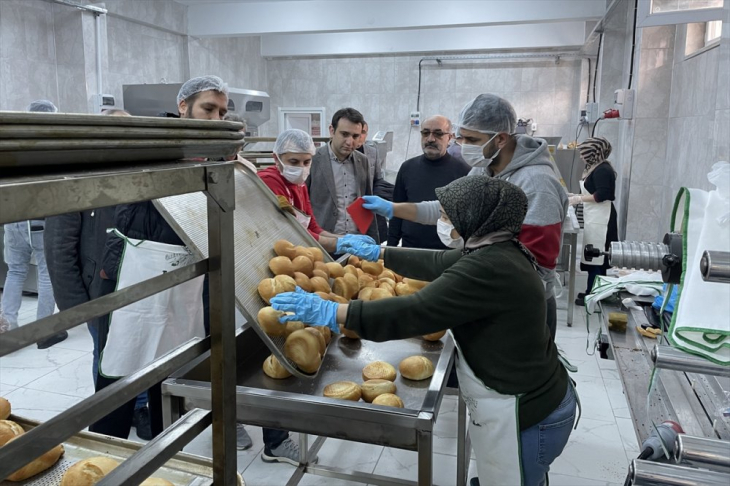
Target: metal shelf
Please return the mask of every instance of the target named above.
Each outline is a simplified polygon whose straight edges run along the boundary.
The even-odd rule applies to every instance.
[[[213,457],[214,485],[237,485],[235,434],[235,405],[236,367],[229,364],[236,362],[233,280],[233,213],[234,203],[233,163],[179,161],[147,164],[107,164],[84,170],[54,166],[12,170],[0,177],[0,224],[153,199],[193,192],[204,192],[207,196],[209,258],[43,319],[4,334],[0,344],[0,357],[41,340],[196,277],[209,273],[211,337],[192,340],[26,433],[0,450],[0,478],[4,478],[28,462],[75,435],[81,430],[168,376],[187,363],[210,350],[211,362],[212,413],[198,410],[191,412],[157,438],[143,447],[100,484],[117,485],[137,484],[161,466],[209,424],[213,423]]]

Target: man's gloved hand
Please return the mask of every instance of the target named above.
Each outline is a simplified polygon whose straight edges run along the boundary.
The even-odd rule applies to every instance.
[[[300,321],[306,324],[320,326],[327,326],[335,333],[339,333],[339,327],[336,321],[336,315],[339,303],[324,300],[315,294],[307,293],[298,286],[294,292],[288,292],[277,295],[271,299],[271,305],[276,310],[287,312],[293,312],[293,315],[286,315],[279,318],[280,322],[285,323],[291,321]]]
[[[371,211],[376,214],[384,217],[388,219],[393,219],[393,203],[386,200],[377,196],[363,196],[365,203],[363,204],[363,208]]]
[[[338,239],[336,251],[338,254],[349,253],[363,259],[370,261],[377,261],[380,257],[381,247],[373,238],[363,235],[346,235]]]

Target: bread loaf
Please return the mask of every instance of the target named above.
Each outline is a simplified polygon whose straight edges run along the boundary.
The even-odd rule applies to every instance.
[[[329,294],[332,290],[326,278],[319,276],[315,276],[310,278],[310,282],[315,292],[323,292]]]
[[[405,296],[414,294],[419,290],[414,287],[412,287],[405,283],[401,282],[396,284],[395,290],[397,296]]]
[[[359,285],[357,279],[350,274],[346,274],[344,277],[340,277],[335,279],[333,285],[333,293],[342,297],[348,301],[357,294],[359,289]]]
[[[344,267],[344,273],[349,273],[356,277],[358,277],[358,275],[357,268],[354,266],[349,264]]]
[[[274,379],[284,379],[290,377],[291,373],[281,365],[279,361],[274,355],[270,355],[264,362],[262,367],[265,374],[270,377]]]
[[[378,276],[383,272],[384,268],[381,262],[374,262],[362,261],[360,266],[363,271],[374,276]]]
[[[308,258],[313,264],[314,262],[314,255],[308,248],[301,246],[297,246],[294,248],[295,252],[295,256],[292,260],[296,257],[300,256],[304,256]]]
[[[404,278],[403,277],[402,282],[418,290],[420,290],[424,288],[424,287],[428,285],[428,282],[423,281],[414,279]]]
[[[396,386],[392,381],[381,379],[372,379],[364,382],[361,386],[362,396],[363,400],[369,403],[373,401],[378,396],[387,393],[395,394],[397,390]]]
[[[312,277],[318,277],[323,279],[327,282],[329,280],[329,276],[327,272],[324,271],[319,269],[315,269],[312,273]]]
[[[307,249],[311,252],[313,256],[314,262],[324,262],[324,255],[321,249],[317,247],[307,247]]]
[[[48,469],[54,465],[64,453],[64,449],[63,445],[59,444],[39,457],[31,461],[7,477],[6,479],[12,482],[20,482],[32,477]],[[20,436],[15,436],[8,443],[18,438]]]
[[[279,321],[279,317],[280,317],[286,314],[284,312],[275,310],[271,307],[262,307],[258,313],[257,318],[259,325],[266,334],[273,337],[284,336],[286,332],[286,328],[284,324]]]
[[[294,245],[290,242],[286,240],[279,240],[274,243],[274,251],[277,256],[284,256],[290,259],[295,258],[296,254]]]
[[[348,258],[347,265],[354,266],[352,267],[358,268],[360,267],[362,260],[358,257],[353,255]]]
[[[363,368],[362,375],[364,381],[367,381],[377,379],[382,379],[390,381],[396,381],[397,373],[394,367],[386,362],[380,361],[376,361],[367,365]]]
[[[313,328],[318,330],[323,336],[325,340],[326,346],[327,344],[328,346],[331,341],[332,337],[332,332],[328,326],[313,326]]]
[[[319,291],[315,291],[314,294],[315,294],[324,300],[331,301],[334,294],[330,293],[327,293]]]
[[[294,270],[293,263],[288,257],[282,256],[278,256],[273,258],[269,262],[269,268],[274,275],[287,275],[293,278],[294,274]]]
[[[303,322],[299,321],[290,321],[286,323],[285,330],[285,335],[288,336],[294,332],[296,331],[305,329],[306,327]]]
[[[296,256],[292,261],[293,271],[301,273],[307,276],[311,276],[314,269],[314,264],[311,259],[310,259],[305,256]]]
[[[294,278],[297,286],[299,286],[303,290],[307,292],[313,292],[313,286],[311,285],[310,278],[306,275],[300,272],[294,272]]]
[[[391,297],[395,297],[396,295],[395,291],[393,286],[386,282],[381,282],[378,287],[378,289],[384,290],[388,292],[390,298]],[[371,296],[371,300],[376,300],[378,299],[373,299]]]
[[[439,340],[446,334],[445,330],[429,334],[422,336],[424,340],[430,341],[434,342]]]
[[[270,299],[281,293],[294,291],[296,287],[296,281],[287,275],[278,275],[275,277],[262,280],[258,286],[258,293],[267,304],[270,304]]]
[[[326,277],[328,281],[331,276],[329,268],[324,262],[315,262],[314,265],[314,270],[318,270],[326,275]]]
[[[8,420],[0,420],[0,447],[1,447],[14,438],[23,434],[24,430],[20,425],[12,421]]]
[[[347,329],[343,326],[345,325],[340,324],[339,326],[341,334],[347,338],[352,339],[361,339],[359,335],[355,332]]]
[[[11,405],[9,401],[4,398],[0,397],[0,420],[4,420],[8,418],[10,416],[11,412]]]
[[[365,287],[359,294],[359,299],[365,301],[373,301],[393,297],[389,289],[374,288],[370,287]]]
[[[380,395],[373,400],[371,404],[378,405],[387,406],[400,408],[404,408],[404,404],[400,397],[390,393],[386,393]]]
[[[329,300],[339,303],[344,304],[348,304],[349,300],[341,296],[334,293],[330,293],[329,296]]]
[[[287,337],[284,348],[285,356],[295,362],[300,369],[306,373],[313,373],[317,371],[321,362],[320,345],[319,339],[305,330],[297,330]]]
[[[349,381],[339,381],[326,386],[324,389],[323,394],[325,397],[334,398],[352,401],[359,401],[361,397],[361,389],[356,383]]]
[[[82,460],[76,463],[68,469],[62,478],[60,486],[92,486],[97,483],[119,465],[118,461],[104,456],[99,456]]]
[[[319,351],[320,355],[324,355],[326,347],[326,342],[323,335],[316,329],[312,327],[308,327],[303,330],[310,333],[316,337],[319,343]]]
[[[384,269],[382,273],[378,275],[378,279],[387,278],[388,278],[396,282],[396,277],[394,272],[388,269]]]
[[[434,366],[430,359],[420,355],[418,356],[412,356],[407,358],[400,362],[399,367],[400,372],[403,377],[412,380],[422,380],[430,378],[434,372]]]
[[[336,262],[329,262],[325,264],[332,278],[336,278],[344,276],[345,272],[344,267],[340,264]]]

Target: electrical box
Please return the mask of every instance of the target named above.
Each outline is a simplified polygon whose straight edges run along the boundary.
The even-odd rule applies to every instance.
[[[592,124],[596,122],[600,117],[599,109],[598,107],[598,103],[586,103],[585,115],[585,119],[588,124]]]
[[[411,112],[410,115],[410,126],[415,127],[420,127],[420,112],[415,111],[417,112]]]
[[[97,94],[97,100],[100,111],[112,108],[115,106],[115,99],[113,95],[109,94]]]
[[[632,119],[633,115],[635,100],[635,90],[631,89],[619,89],[614,91],[614,107],[619,113],[619,117],[622,119]]]

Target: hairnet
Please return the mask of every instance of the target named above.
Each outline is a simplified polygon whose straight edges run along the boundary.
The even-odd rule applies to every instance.
[[[51,101],[45,100],[37,100],[32,102],[31,102],[27,108],[27,111],[32,112],[41,112],[54,113],[59,112],[57,108]]]
[[[492,94],[480,94],[473,100],[465,105],[459,115],[458,121],[455,125],[459,128],[476,131],[484,133],[494,133],[505,132],[513,135],[516,128],[517,119],[515,111],[511,104],[504,99]]]
[[[287,129],[278,136],[273,149],[273,152],[279,155],[286,153],[308,153],[314,156],[315,152],[315,147],[311,136],[307,133],[298,129]]]
[[[228,95],[228,87],[219,76],[211,75],[204,76],[193,78],[184,83],[180,89],[177,98],[178,105],[181,101],[185,100],[198,93],[212,90],[220,92]]]

